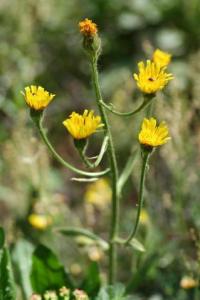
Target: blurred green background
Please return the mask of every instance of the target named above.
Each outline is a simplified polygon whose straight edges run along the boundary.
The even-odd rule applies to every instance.
[[[128,284],[128,292],[139,299],[161,300],[165,299],[188,300],[195,299],[195,289],[184,288],[180,283],[185,275],[198,280],[200,272],[200,197],[200,96],[200,0],[194,0],[92,0],[8,0],[1,0],[0,5],[0,176],[0,223],[6,228],[8,241],[13,248],[21,240],[29,241],[30,245],[42,242],[56,251],[72,274],[80,281],[84,276],[86,267],[90,261],[99,261],[101,266],[101,275],[104,281],[107,264],[105,256],[100,249],[90,245],[81,246],[70,240],[62,238],[50,230],[40,231],[29,224],[28,217],[31,213],[41,213],[52,217],[52,228],[62,225],[80,225],[98,232],[106,238],[110,217],[109,196],[110,191],[107,184],[92,186],[69,181],[75,175],[62,168],[51,156],[41,141],[29,117],[28,109],[20,92],[26,86],[32,84],[41,85],[51,92],[56,93],[56,97],[46,112],[45,124],[49,131],[49,135],[58,152],[77,166],[84,168],[73,146],[73,142],[61,122],[74,110],[80,112],[87,107],[96,109],[92,88],[89,64],[82,48],[82,40],[78,27],[78,22],[87,17],[98,24],[99,34],[102,40],[102,54],[99,62],[100,78],[105,101],[112,102],[120,111],[126,111],[137,106],[141,100],[132,75],[137,69],[137,62],[151,57],[154,48],[159,48],[172,54],[173,58],[169,68],[175,78],[158,98],[156,102],[154,113],[159,120],[165,120],[169,125],[171,137],[170,143],[156,151],[151,159],[147,181],[144,216],[138,238],[145,246],[147,252],[134,254],[131,264],[131,250],[120,250],[119,271],[118,280]],[[137,145],[137,134],[145,112],[137,116],[125,119],[113,115],[109,115],[115,142],[120,169],[124,166],[125,160],[132,148]],[[126,236],[132,226],[138,194],[140,158],[123,193],[120,230],[122,235]],[[101,144],[92,138],[90,153],[96,154]],[[102,205],[90,199],[91,189],[95,189]]]

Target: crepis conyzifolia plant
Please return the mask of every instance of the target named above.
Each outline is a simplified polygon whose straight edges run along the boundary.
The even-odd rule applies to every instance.
[[[120,175],[118,169],[118,163],[116,157],[111,128],[108,118],[108,113],[112,113],[118,116],[125,117],[131,117],[145,109],[147,106],[151,107],[153,101],[156,97],[157,92],[165,88],[169,81],[173,79],[173,75],[166,71],[171,59],[171,55],[159,49],[155,50],[151,59],[144,62],[142,61],[138,63],[138,73],[132,75],[136,82],[137,86],[143,95],[143,101],[139,107],[128,112],[120,112],[115,109],[113,105],[107,104],[104,100],[99,82],[98,65],[98,60],[102,50],[97,25],[87,18],[79,23],[80,32],[83,37],[83,46],[86,53],[88,61],[91,67],[91,74],[98,114],[86,108],[82,114],[73,111],[63,123],[67,130],[74,140],[74,145],[80,155],[80,158],[88,169],[87,171],[79,169],[61,157],[52,145],[48,138],[43,126],[43,113],[46,108],[54,98],[55,94],[50,93],[40,86],[31,85],[25,88],[23,93],[25,101],[30,109],[30,115],[38,130],[44,142],[47,146],[54,157],[63,165],[81,177],[75,179],[83,182],[94,181],[105,175],[109,175],[112,189],[112,197],[111,216],[108,242],[97,235],[83,229],[71,228],[68,230],[78,234],[93,238],[100,242],[108,252],[109,260],[108,280],[111,285],[115,282],[117,270],[117,248],[119,245],[130,246],[136,235],[140,219],[141,210],[143,203],[143,195],[145,176],[150,155],[152,154],[154,149],[168,142],[170,138],[167,125],[162,121],[159,125],[155,118],[150,115],[144,119],[141,125],[141,129],[138,135],[138,141],[140,146],[142,163],[139,192],[139,198],[137,208],[136,218],[133,222],[133,227],[126,239],[119,237],[119,223],[120,201],[122,190],[127,180],[132,173],[135,156],[135,152],[130,155],[124,168]],[[92,158],[87,156],[88,142],[90,136],[99,131],[103,132],[102,144],[98,156]],[[108,157],[107,161],[108,167],[104,170],[94,171],[101,163],[105,155]]]

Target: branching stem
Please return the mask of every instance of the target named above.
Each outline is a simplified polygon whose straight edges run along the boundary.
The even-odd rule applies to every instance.
[[[99,84],[97,64],[97,57],[92,56],[91,59],[92,76],[97,104],[101,115],[102,121],[104,124],[105,133],[108,137],[108,153],[110,164],[111,173],[112,187],[112,207],[111,224],[109,244],[109,284],[113,284],[115,279],[117,264],[117,252],[116,246],[115,239],[118,233],[119,217],[119,199],[117,191],[118,171],[117,163],[116,159],[115,152],[112,135],[110,129],[109,123],[107,117],[104,106],[102,105],[101,98],[102,100],[101,92]]]
[[[55,158],[64,166],[77,174],[89,177],[98,177],[103,176],[109,172],[109,169],[107,169],[101,172],[89,172],[81,170],[75,167],[63,159],[56,151],[50,142],[43,127],[42,122],[42,114],[40,114],[39,117],[35,118],[32,115],[32,118],[39,131],[42,138],[44,142]]]

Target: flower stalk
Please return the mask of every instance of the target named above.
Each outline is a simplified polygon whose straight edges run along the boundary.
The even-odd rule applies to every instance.
[[[111,223],[109,243],[110,244],[109,251],[109,283],[113,285],[115,278],[117,266],[117,251],[116,246],[115,239],[118,233],[119,219],[119,198],[117,190],[118,173],[118,169],[117,164],[113,140],[107,116],[104,108],[102,104],[102,97],[100,88],[99,84],[97,63],[98,56],[90,56],[91,67],[92,71],[92,76],[95,93],[97,103],[101,116],[101,118],[105,126],[105,135],[108,136],[108,154],[110,163],[112,186],[112,210]]]
[[[56,151],[50,142],[44,129],[42,124],[43,118],[43,111],[38,112],[38,111],[31,110],[30,112],[31,116],[32,119],[38,129],[41,136],[44,142],[50,151],[53,155],[63,166],[80,175],[91,177],[98,177],[103,176],[109,172],[109,168],[103,171],[99,172],[89,172],[81,170],[75,167],[63,159]]]
[[[92,169],[98,167],[101,162],[106,151],[108,146],[108,136],[105,136],[99,153],[95,158],[96,160],[93,162],[91,162],[91,159],[94,159],[86,156],[86,152],[88,144],[87,142],[86,146],[82,149],[77,147],[77,149],[79,153],[80,156],[87,167]]]
[[[127,244],[133,239],[137,232],[138,227],[140,219],[141,210],[143,206],[144,198],[144,188],[146,171],[147,171],[149,157],[151,152],[147,150],[146,151],[142,151],[142,159],[143,159],[142,163],[142,167],[140,181],[139,197],[139,201],[138,206],[136,219],[135,224],[132,230],[132,231],[127,239],[125,243]]]
[[[153,95],[149,94],[151,95],[144,95],[144,99],[142,103],[138,108],[128,112],[120,112],[114,109],[112,104],[107,104],[102,100],[101,99],[101,104],[109,111],[116,115],[120,116],[129,117],[134,115],[140,112],[144,109],[150,106],[152,102],[155,97],[154,93]]]

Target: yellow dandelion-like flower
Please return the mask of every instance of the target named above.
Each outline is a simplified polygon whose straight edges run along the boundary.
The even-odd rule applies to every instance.
[[[35,228],[39,230],[45,230],[48,226],[52,224],[52,220],[50,216],[36,214],[34,213],[32,214],[30,214],[28,218],[29,223]]]
[[[147,60],[146,67],[144,63],[145,62],[139,62],[138,65],[139,70],[139,74],[134,74],[134,79],[136,80],[137,84],[137,85],[141,91],[147,94],[153,94],[159,90],[161,90],[166,86],[169,81],[173,79],[173,75],[165,72],[166,68],[167,67],[160,67],[160,65],[154,63],[149,60]]]
[[[160,50],[161,49],[156,49],[153,54],[153,59],[152,57],[153,62],[160,65],[160,67],[164,67],[168,65],[170,63],[171,59],[171,54],[168,53]]]
[[[25,92],[21,92],[24,96],[25,100],[29,107],[35,110],[42,110],[47,107],[47,106],[52,100],[55,96],[55,94],[52,94],[47,91],[42,87],[40,86],[36,86],[32,85],[25,88]]]
[[[84,110],[83,116],[73,111],[69,118],[64,121],[63,120],[63,124],[67,129],[74,139],[78,139],[78,140],[87,138],[88,137],[95,132],[99,128],[100,128],[105,125],[101,123],[101,117],[99,116],[94,116],[94,111],[92,111]]]
[[[89,36],[95,36],[93,35],[97,34],[98,30],[97,29],[97,25],[90,20],[86,18],[86,19],[80,22],[79,23],[80,32],[84,35]]]
[[[169,135],[168,128],[164,122],[157,126],[157,122],[156,119],[152,118],[148,119],[146,117],[143,121],[141,130],[139,134],[139,143],[146,146],[155,147],[165,144],[170,139]]]
[[[193,278],[188,276],[185,276],[181,279],[180,284],[181,288],[186,289],[190,289],[194,288],[198,286],[198,281],[194,279]]]

